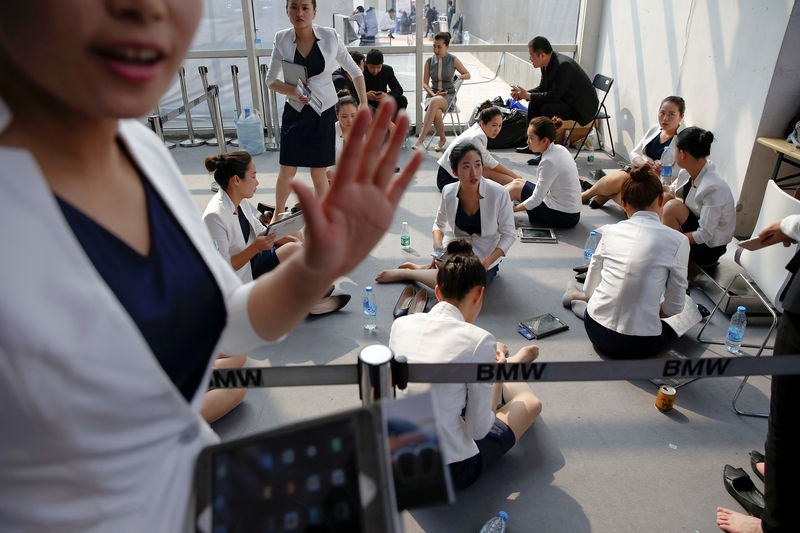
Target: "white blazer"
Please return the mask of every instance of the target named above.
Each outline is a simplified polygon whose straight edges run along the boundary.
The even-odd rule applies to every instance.
[[[462,144],[471,143],[475,145],[480,151],[483,165],[491,169],[496,168],[499,163],[488,150],[488,138],[481,128],[479,123],[475,123],[459,135],[449,145],[444,153],[437,162],[442,168],[446,170],[451,177],[456,178],[452,170],[449,159],[454,148]]]
[[[727,183],[720,175],[712,161],[708,160],[694,181],[694,185],[690,190],[688,196],[682,200],[693,214],[698,217],[699,228],[691,234],[696,243],[714,247],[727,245],[733,236],[736,224],[736,211],[735,204],[731,190]],[[670,188],[675,197],[682,197],[682,188],[692,178],[687,170],[682,169]]]
[[[333,71],[340,66],[344,68],[353,80],[364,75],[358,66],[353,60],[343,42],[333,28],[324,27],[313,25],[313,31],[318,40],[318,44],[325,60],[325,67],[322,73],[308,79],[309,87],[312,93],[321,100],[322,108],[326,110],[336,104],[338,100],[332,77]],[[293,62],[296,50],[296,32],[292,27],[276,33],[266,82],[267,86],[277,79],[282,70],[281,61]]]
[[[660,124],[656,123],[651,126],[647,131],[644,136],[639,142],[631,151],[629,155],[631,163],[637,158],[641,158],[648,162],[653,162],[645,153],[645,148],[654,138],[660,134],[661,130]],[[678,134],[687,127],[681,122],[669,145],[673,155],[677,154],[677,142]],[[677,176],[678,172],[681,168],[676,160],[673,166],[673,176]]]
[[[516,231],[512,205],[508,193],[504,187],[490,180],[482,178],[479,183],[481,235],[469,235],[456,227],[455,220],[458,204],[458,199],[457,195],[460,188],[460,182],[450,183],[443,188],[439,210],[432,230],[439,230],[445,235],[443,243],[445,248],[450,241],[460,239],[471,241],[475,254],[482,259],[489,256],[496,248],[500,248],[506,254],[515,240]],[[492,264],[490,268],[502,262],[502,256]]]
[[[0,180],[4,184],[0,202],[0,241],[4,254],[0,267],[3,289],[0,301],[0,474],[0,514],[3,531],[180,532],[187,511],[195,458],[202,448],[219,440],[198,413],[214,359],[210,354],[205,376],[190,405],[182,396],[157,361],[143,335],[93,265],[65,219],[32,154],[25,150],[0,146]],[[174,162],[158,137],[134,120],[119,121],[119,134],[137,164],[168,206],[216,280],[225,302],[228,314],[226,327],[213,353],[241,353],[264,343],[252,328],[246,310],[251,285],[243,285],[217,251]],[[0,132],[10,121],[10,112],[0,100]]]
[[[531,210],[543,203],[550,208],[565,213],[579,213],[581,209],[581,191],[577,168],[574,158],[564,146],[552,142],[543,153],[537,171],[536,186],[532,195],[523,202],[526,210]]]
[[[251,243],[255,240],[256,236],[266,231],[266,227],[260,222],[257,211],[246,198],[241,201],[239,207],[249,223],[250,227],[250,232],[247,242],[244,238],[239,221],[238,215],[234,213],[235,207],[231,199],[224,190],[220,189],[209,202],[202,217],[220,254],[231,264],[231,257],[241,252]],[[243,282],[253,281],[252,268],[249,260],[245,265],[235,272]]]

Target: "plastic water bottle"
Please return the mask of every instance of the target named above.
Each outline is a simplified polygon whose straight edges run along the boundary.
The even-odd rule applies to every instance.
[[[236,125],[237,135],[240,144],[240,148],[252,155],[256,155],[264,152],[264,134],[262,121],[256,110],[250,110],[250,108],[245,108],[244,113],[240,116]]]
[[[377,311],[377,307],[375,300],[372,286],[367,286],[365,289],[365,293],[363,301],[363,310],[364,318],[363,326],[365,330],[370,331],[375,330],[377,323],[376,319]]]
[[[470,43],[470,36],[469,31],[464,31],[463,33],[462,40],[464,45],[469,45]]]
[[[411,242],[408,227],[408,222],[402,222],[401,239],[401,246],[404,251],[408,251],[411,246]]]
[[[480,531],[480,533],[504,533],[506,530],[506,523],[509,517],[505,511],[499,511],[497,515],[489,519],[483,526]]]
[[[743,306],[739,306],[731,318],[730,324],[728,330],[725,347],[728,352],[735,353],[739,351],[742,341],[746,325],[746,308]]]
[[[673,179],[672,171],[674,162],[674,154],[668,145],[664,150],[661,157],[661,172],[660,177],[663,186],[671,186]]]
[[[595,159],[595,150],[594,145],[589,145],[589,148],[587,158],[587,163],[589,167],[593,166]]]
[[[584,260],[588,263],[594,253],[597,246],[599,240],[595,231],[591,231],[587,240],[584,247]]]
[[[262,41],[259,35],[259,29],[255,28],[254,36],[254,40],[255,48],[260,49],[262,44]]]

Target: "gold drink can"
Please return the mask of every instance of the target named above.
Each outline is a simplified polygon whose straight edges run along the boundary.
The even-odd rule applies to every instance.
[[[660,411],[665,412],[672,410],[676,395],[676,388],[664,385],[659,388],[659,389],[655,405]]]

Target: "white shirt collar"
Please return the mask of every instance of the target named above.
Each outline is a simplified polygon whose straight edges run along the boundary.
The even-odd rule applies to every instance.
[[[451,318],[460,321],[464,322],[465,321],[464,317],[459,308],[445,301],[441,301],[435,305],[428,314],[431,315],[439,315]]]

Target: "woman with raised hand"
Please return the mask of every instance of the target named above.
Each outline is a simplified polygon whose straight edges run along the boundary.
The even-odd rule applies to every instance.
[[[676,161],[682,169],[668,191],[669,201],[663,206],[662,219],[664,224],[685,234],[688,238],[691,245],[689,259],[701,267],[714,265],[723,254],[734,233],[736,222],[736,211],[732,193],[729,186],[719,174],[715,166],[708,158],[714,134],[698,127],[691,127],[684,130],[678,135]]]
[[[437,177],[437,185],[440,192],[446,184],[458,182],[457,178],[450,168],[449,158],[454,148],[462,144],[470,143],[479,148],[484,162],[483,171],[483,177],[490,179],[503,186],[514,179],[522,179],[520,175],[512,171],[497,161],[488,150],[488,139],[497,137],[502,128],[502,113],[499,108],[487,102],[480,107],[478,121],[463,132],[450,144],[445,152],[438,161],[439,167]]]
[[[338,66],[343,67],[351,77],[363,107],[367,102],[363,73],[348,52],[343,42],[334,29],[313,24],[316,13],[316,0],[287,0],[286,12],[293,27],[276,32],[266,83],[274,91],[287,96],[281,123],[280,167],[276,184],[276,218],[282,216],[291,190],[291,183],[299,167],[309,167],[316,196],[321,199],[329,189],[326,168],[335,165],[335,125],[336,119],[334,107],[338,99],[332,76]],[[309,98],[298,94],[297,86],[278,79],[283,67],[283,61],[303,66],[307,76],[307,87],[319,108],[315,111]]]
[[[392,177],[404,137],[397,133],[381,147],[395,105],[386,103],[371,123],[368,109],[360,112],[343,155],[340,172],[329,194],[320,202],[306,186],[293,184],[306,213],[305,247],[256,281],[244,285],[217,251],[177,166],[159,138],[135,119],[149,112],[173,80],[201,17],[202,0],[121,3],[79,0],[0,2],[0,177],[5,189],[0,201],[0,225],[16,230],[3,233],[4,260],[0,264],[3,293],[0,303],[0,404],[0,427],[14,429],[0,432],[0,513],[5,531],[127,531],[172,532],[185,530],[195,461],[200,450],[219,441],[198,413],[216,353],[240,353],[282,337],[300,322],[336,278],[352,270],[366,256],[391,223],[395,207],[421,161],[418,155],[398,177]],[[353,204],[374,206],[369,210],[352,210]]]
[[[685,100],[679,96],[668,96],[661,101],[658,114],[658,121],[649,128],[643,137],[630,153],[631,164],[635,166],[645,164],[651,165],[658,175],[661,171],[661,157],[665,149],[669,148],[675,156],[677,149],[677,136],[684,128],[682,122],[685,111]],[[624,169],[606,174],[580,195],[583,203],[587,203],[593,208],[598,208],[602,206],[610,199],[621,205],[620,190],[628,174]],[[676,160],[672,170],[674,178],[681,168]]]
[[[394,353],[404,355],[410,363],[498,363],[529,363],[539,355],[539,349],[536,345],[526,346],[513,356],[508,356],[508,349],[488,332],[473,324],[481,310],[487,281],[487,274],[483,262],[474,254],[468,241],[456,240],[448,243],[447,252],[451,255],[436,272],[435,293],[439,302],[427,313],[418,313],[399,318],[393,323],[389,343]],[[454,488],[462,489],[474,483],[480,475],[499,460],[523,435],[541,412],[542,405],[527,383],[494,383],[409,384],[406,394],[418,394],[430,391],[437,409],[437,422],[442,440],[442,451],[450,470]],[[504,405],[497,408],[501,390]]]
[[[451,168],[458,177],[458,182],[449,184],[444,187],[438,213],[432,229],[434,251],[444,249],[450,241],[463,238],[470,240],[475,253],[487,270],[487,284],[495,277],[499,270],[499,264],[514,242],[516,233],[510,199],[504,188],[498,184],[482,177],[483,167],[481,152],[477,146],[467,143],[456,146],[450,155]],[[377,275],[376,281],[384,283],[407,280],[420,282],[432,288],[436,285],[436,259],[428,265],[403,264],[397,269],[384,270]]]
[[[659,217],[664,200],[660,179],[652,166],[645,164],[634,168],[622,184],[621,201],[629,219],[602,227],[602,237],[591,259],[582,292],[571,281],[562,303],[582,318],[590,341],[599,352],[611,358],[620,359],[645,358],[655,356],[666,348],[678,336],[662,319],[682,312],[688,283],[687,274],[689,247],[687,238],[663,225]]]
[[[439,136],[439,142],[436,147],[435,151],[443,151],[446,140],[443,118],[453,99],[456,95],[454,83],[457,71],[461,80],[469,80],[471,75],[458,58],[448,52],[451,36],[449,32],[439,32],[434,37],[433,51],[434,55],[425,61],[423,76],[423,90],[428,94],[424,105],[426,109],[423,126],[418,139],[412,149],[422,149],[423,144],[431,125],[434,125]]]
[[[538,117],[531,120],[528,129],[528,145],[533,152],[542,154],[537,171],[537,178],[535,183],[520,179],[516,179],[505,186],[512,200],[521,202],[514,207],[515,212],[526,211],[530,222],[535,225],[543,224],[547,226],[559,228],[572,228],[580,221],[580,187],[577,168],[573,157],[564,146],[554,143],[557,128],[561,126],[561,119],[557,118]]]

